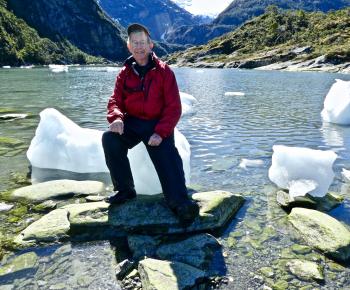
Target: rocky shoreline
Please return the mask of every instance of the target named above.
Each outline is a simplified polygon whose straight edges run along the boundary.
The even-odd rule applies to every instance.
[[[53,262],[67,259],[68,252],[72,253],[71,242],[77,242],[113,240],[124,240],[127,255],[116,245],[116,251],[120,256],[111,270],[119,282],[123,289],[208,289],[214,289],[234,282],[231,277],[221,273],[213,266],[213,261],[224,263],[226,254],[223,250],[223,246],[235,249],[239,232],[233,231],[227,240],[218,239],[213,234],[213,229],[223,228],[234,216],[243,204],[244,196],[223,191],[193,192],[192,197],[200,206],[200,216],[191,226],[184,228],[179,225],[177,220],[164,204],[162,196],[145,196],[118,206],[110,206],[101,200],[105,194],[102,183],[89,181],[56,180],[20,188],[6,193],[1,196],[8,204],[21,202],[42,213],[16,236],[9,240],[0,235],[2,248],[25,249],[20,255],[4,254],[1,265],[0,281],[9,287],[15,278],[25,274],[33,277],[31,282],[19,279],[24,284],[41,288],[37,281],[43,281],[42,275],[54,266],[43,268],[40,258],[33,249],[63,243],[48,259]],[[273,194],[281,206],[291,209],[288,219],[300,241],[304,241],[306,245],[295,244],[291,248],[293,252],[283,253],[277,263],[278,268],[270,267],[262,267],[254,278],[259,285],[264,285],[264,289],[286,289],[289,280],[273,280],[279,268],[302,281],[324,282],[325,256],[342,263],[347,263],[350,259],[350,231],[340,222],[321,211],[300,207],[305,206],[327,211],[341,204],[344,200],[335,193],[328,194],[326,198],[315,201],[310,198],[286,205],[280,191]],[[273,228],[266,227],[261,236],[263,242],[275,236]],[[81,285],[90,281],[88,276],[74,278],[74,283]],[[345,268],[330,260],[326,265],[342,272]],[[61,289],[59,285],[51,285],[49,289]],[[14,212],[8,205],[3,211]],[[256,241],[254,247],[261,247]]]

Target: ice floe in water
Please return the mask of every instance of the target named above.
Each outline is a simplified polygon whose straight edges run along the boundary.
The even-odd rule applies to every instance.
[[[344,125],[350,125],[350,81],[344,81],[336,78],[336,82],[332,86],[329,91],[325,99],[324,104],[324,108],[321,113],[321,115],[324,121]]]
[[[263,160],[256,159],[254,160],[242,158],[241,163],[240,161],[239,167],[244,168],[242,169],[247,169],[247,167],[259,167],[264,165],[264,164]]]
[[[236,91],[238,92],[225,92],[225,94],[223,95],[228,96],[245,96],[245,93],[244,92],[240,92]]]
[[[101,140],[103,132],[98,130],[82,128],[58,111],[52,108],[44,109],[40,114],[40,122],[38,126],[34,137],[27,152],[27,156],[32,166],[40,168],[56,169],[80,173],[104,172],[108,172],[105,162]],[[141,194],[154,194],[162,192],[160,184],[156,172],[143,143],[141,143],[128,152],[137,192]],[[182,158],[183,162],[186,180],[189,184],[190,170],[190,146],[186,138],[177,130],[175,130],[175,144]]]
[[[49,67],[50,70],[55,73],[64,72],[68,72],[68,66],[66,65],[62,65],[50,64]]]
[[[193,107],[193,106],[197,101],[197,99],[191,95],[183,92],[180,92],[180,95],[182,107],[182,116],[193,113],[194,112]]]
[[[299,147],[289,147],[281,145],[274,145],[273,147],[272,164],[268,173],[269,179],[281,188],[288,189],[291,197],[306,195],[307,192],[313,196],[321,197],[326,194],[334,178],[334,173],[332,168],[333,164],[337,157],[337,154],[332,151],[312,150],[314,149]]]

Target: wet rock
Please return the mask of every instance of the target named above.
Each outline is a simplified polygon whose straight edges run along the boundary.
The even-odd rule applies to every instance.
[[[270,267],[263,267],[259,269],[259,272],[266,277],[270,278],[274,277],[274,270]]]
[[[13,279],[17,276],[23,275],[24,273],[29,274],[34,274],[36,271],[38,267],[38,259],[37,255],[33,252],[29,252],[15,257],[9,261],[4,265],[1,265],[0,270],[0,279],[2,282],[7,281]]]
[[[299,260],[295,259],[290,261],[286,265],[291,273],[300,279],[306,281],[324,281],[324,277],[323,272],[317,263],[305,260]]]
[[[209,234],[199,234],[186,239],[182,241],[161,245],[156,252],[157,256],[161,259],[180,262],[202,269],[207,269],[213,257],[215,252],[221,247],[219,243],[216,238]]]
[[[295,197],[294,200],[290,200],[289,194],[285,191],[279,190],[276,194],[277,203],[282,207],[289,211],[295,207],[301,207],[306,208],[315,209],[327,212],[333,209],[338,206],[343,202],[344,198],[336,193],[332,192],[327,193],[324,197],[313,197],[309,195]]]
[[[102,182],[94,181],[86,181],[64,180],[54,180],[24,187],[14,190],[11,195],[15,199],[19,198],[23,198],[30,201],[38,202],[50,199],[54,199],[85,195],[96,194],[104,191],[104,185]]]
[[[161,290],[165,289],[170,290],[175,290],[189,288],[201,282],[207,278],[205,272],[196,268],[183,263],[178,262],[174,262],[164,261],[153,259],[146,259],[141,261],[140,261],[138,269],[140,274],[143,290],[154,290],[158,289]]]
[[[157,238],[145,235],[132,235],[128,236],[128,243],[129,247],[133,254],[133,258],[136,260],[140,260],[141,258],[148,257],[155,257],[157,247],[160,243],[160,242]]]
[[[288,218],[291,223],[298,231],[307,244],[323,252],[327,255],[338,260],[345,261],[350,258],[350,231],[341,223],[332,217],[324,213],[310,209],[298,208],[293,208]]]
[[[134,267],[134,263],[127,259],[125,259],[125,260],[119,263],[116,268],[116,276],[118,280],[122,280],[133,268]]]
[[[289,284],[287,283],[289,282],[282,280],[281,280],[277,281],[277,282],[273,284],[272,289],[277,290],[284,290],[288,289]]]
[[[70,227],[68,219],[68,211],[64,209],[56,209],[41,218],[30,225],[17,236],[14,241],[15,245],[19,247],[31,246],[36,244],[54,242],[67,238]]]
[[[293,244],[291,248],[294,253],[303,255],[311,253],[312,250],[313,249],[308,246],[301,245],[297,244]]]

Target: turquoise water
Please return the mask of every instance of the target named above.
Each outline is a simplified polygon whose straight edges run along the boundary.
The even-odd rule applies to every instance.
[[[344,195],[346,199],[343,205],[330,213],[338,219],[350,226],[350,207],[348,186],[340,174],[342,168],[350,169],[350,127],[322,123],[320,114],[325,96],[336,78],[350,81],[350,75],[305,72],[301,73],[293,72],[261,71],[247,70],[174,68],[180,90],[193,95],[198,101],[194,108],[195,112],[183,118],[177,126],[191,144],[191,185],[204,190],[219,189],[243,193],[248,200],[237,216],[219,237],[223,241],[227,275],[232,277],[234,282],[221,286],[222,289],[244,289],[250,287],[254,289],[261,287],[258,277],[260,268],[277,264],[278,259],[287,255],[288,248],[295,243],[303,244],[295,236],[285,220],[286,214],[276,205],[274,193],[276,189],[266,176],[271,163],[272,147],[275,144],[333,150],[339,155],[333,167],[336,175],[331,189]],[[28,163],[25,154],[39,120],[38,114],[45,108],[54,107],[83,127],[104,130],[107,125],[105,118],[105,109],[107,100],[112,91],[117,68],[93,67],[70,67],[69,73],[52,73],[48,68],[22,69],[0,69],[0,108],[13,108],[16,112],[30,114],[29,118],[0,123],[0,136],[14,138],[21,143],[13,148],[0,148],[0,191],[4,191],[14,186],[14,173],[24,174],[28,173]],[[325,285],[311,284],[322,289],[340,289],[350,288],[349,267],[341,272],[332,272],[328,265],[329,261],[323,259],[321,263],[325,266],[326,280]],[[275,282],[282,280],[288,281],[292,290],[311,283],[301,282],[282,271],[277,273],[271,279]],[[261,160],[262,166],[244,169],[238,166],[243,158]],[[224,96],[227,91],[245,92],[245,96]],[[101,287],[105,284],[96,271],[95,278]],[[229,247],[228,236],[235,240],[235,246]],[[96,249],[93,245],[84,249],[87,253]],[[6,220],[6,213],[0,213],[1,222]]]

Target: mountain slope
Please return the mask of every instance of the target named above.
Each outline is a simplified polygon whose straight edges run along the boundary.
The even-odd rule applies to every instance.
[[[281,0],[234,0],[223,12],[219,14],[217,18],[208,26],[198,25],[178,28],[177,30],[172,31],[165,36],[166,42],[175,43],[182,38],[186,41],[181,42],[181,44],[192,44],[196,45],[203,44],[216,37],[222,35],[230,30],[233,30],[246,21],[264,13],[267,7],[271,5],[274,5],[282,9],[289,9],[310,11],[319,11],[326,12],[330,10],[337,10],[348,7],[350,6],[350,0]],[[203,31],[206,31],[203,38]]]
[[[308,12],[317,11],[327,12],[330,10],[337,10],[348,7],[350,6],[350,0],[321,0],[323,1],[315,0],[248,0],[234,0],[213,22],[214,25],[233,25],[237,26],[243,23],[247,20],[259,15],[263,14],[268,6],[273,5],[283,9],[303,10]]]
[[[56,42],[58,42],[66,39],[83,51],[89,54],[97,56],[101,56],[111,60],[123,60],[128,55],[125,40],[126,36],[123,28],[108,17],[94,0],[52,0],[48,1],[42,0],[7,0],[8,9],[11,9],[16,16],[21,18],[30,26],[37,30],[41,37],[46,37]]]
[[[280,11],[275,7],[270,7],[266,13],[247,22],[236,30],[211,41],[206,45],[191,48],[183,52],[174,54],[169,57],[169,62],[188,65],[199,63],[208,63],[221,62],[222,66],[237,67],[256,67],[280,61],[295,60],[305,60],[314,58],[324,55],[324,60],[334,64],[350,61],[350,8],[345,9],[325,14],[321,12],[308,13],[301,11]]]
[[[68,41],[63,41],[55,43],[46,38],[41,38],[35,30],[27,25],[22,19],[18,19],[14,14],[7,10],[5,1],[0,1],[0,65],[11,65],[38,64],[61,63],[78,63],[101,62],[102,60],[90,56],[76,48]]]
[[[148,27],[154,40],[161,40],[164,33],[177,27],[184,25],[192,25],[201,23],[201,17],[195,17],[190,13],[177,5],[173,1],[167,0],[154,0],[150,1],[138,0],[100,0],[99,3],[109,16],[118,21],[122,25],[126,27],[131,23],[140,23]]]

